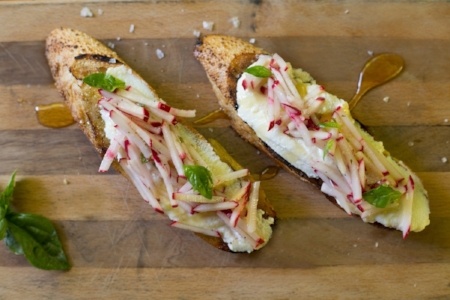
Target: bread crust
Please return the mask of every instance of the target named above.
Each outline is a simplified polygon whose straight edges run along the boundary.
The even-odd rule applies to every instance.
[[[109,140],[105,137],[104,130],[104,122],[100,114],[97,104],[101,97],[96,88],[93,88],[81,82],[84,77],[89,74],[99,72],[103,72],[109,67],[122,64],[126,65],[116,52],[107,47],[97,40],[84,33],[77,30],[66,28],[59,28],[52,31],[46,40],[46,55],[56,87],[65,99],[65,102],[70,109],[74,118],[102,158],[109,146]],[[219,238],[196,234],[208,243],[221,250],[230,251],[229,247]],[[263,208],[267,216],[275,217],[275,212],[262,193],[260,200],[260,207]],[[125,176],[125,173],[116,161],[113,165],[115,169]],[[205,139],[197,132],[190,128],[198,139]],[[153,88],[149,87],[156,94]],[[136,76],[141,77],[136,72]]]
[[[87,85],[81,85],[78,81],[82,79],[83,69],[98,71],[102,68],[106,68],[111,65],[111,59],[115,59],[119,61],[118,55],[113,51],[84,33],[79,31],[67,28],[60,28],[52,31],[49,35],[46,41],[46,56],[57,88],[64,98],[66,104],[70,109],[73,117],[99,153],[103,155],[109,145],[109,141],[105,137],[103,133],[104,125],[97,107],[97,103],[101,96]]]

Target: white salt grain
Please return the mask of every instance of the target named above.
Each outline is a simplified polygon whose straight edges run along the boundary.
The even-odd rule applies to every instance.
[[[89,18],[87,17],[92,17],[94,16],[91,10],[87,7],[83,7],[80,12],[80,16],[82,17]]]
[[[112,49],[114,49],[115,45],[114,43],[110,42],[108,42],[108,47]]]
[[[441,160],[443,164],[444,162],[444,164],[448,162],[448,161],[447,157],[442,157]]]
[[[131,33],[133,33],[135,29],[135,25],[134,24],[130,24],[129,31]]]
[[[254,38],[250,38],[249,41],[250,44],[254,44],[256,41],[256,39]]]
[[[103,15],[104,12],[100,7],[97,11],[98,15]]]
[[[160,49],[158,49],[160,48],[156,49],[156,55],[158,59],[161,59],[165,57],[165,56],[164,52]]]
[[[193,35],[198,38],[199,36],[200,38],[201,32],[197,30],[193,30]]]
[[[205,30],[212,31],[214,27],[214,22],[210,21],[203,21],[203,27]]]
[[[231,18],[229,19],[231,20],[229,20],[232,24],[234,28],[239,28],[240,24],[240,21],[238,17],[236,16]]]
[[[390,99],[388,96],[387,96],[383,98],[383,101],[386,103],[388,103]]]
[[[368,50],[367,52],[369,56],[373,56],[374,52],[372,50]]]

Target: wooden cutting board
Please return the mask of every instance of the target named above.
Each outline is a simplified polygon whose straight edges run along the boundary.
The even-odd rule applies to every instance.
[[[181,2],[171,1],[37,1],[1,1],[0,7],[0,188],[4,188],[12,171],[18,170],[18,182],[13,205],[20,210],[44,215],[54,221],[73,267],[69,272],[41,271],[29,266],[23,257],[11,254],[4,245],[0,246],[0,299],[88,299],[104,297],[123,299],[155,298],[194,299],[204,298],[233,299],[372,299],[397,299],[450,298],[450,163],[444,159],[450,159],[450,4],[445,1],[200,1]],[[188,232],[172,228],[164,217],[153,212],[129,183],[117,173],[97,174],[100,159],[76,125],[58,129],[45,128],[36,121],[35,106],[62,101],[54,87],[44,54],[44,38],[54,27],[65,26],[82,30],[110,45],[155,88],[164,100],[181,108],[196,108],[199,118],[218,108],[211,88],[202,69],[191,53],[195,44],[194,30],[206,34],[210,32],[202,27],[202,21],[214,21],[213,32],[255,39],[257,45],[278,53],[295,66],[304,68],[331,92],[345,99],[351,98],[355,90],[359,71],[372,53],[393,52],[400,54],[406,62],[406,68],[398,78],[368,93],[354,110],[354,115],[395,156],[400,158],[419,174],[429,192],[432,224],[420,233],[413,233],[404,241],[400,232],[362,223],[358,218],[349,216],[332,204],[315,188],[282,171],[262,185],[277,211],[279,218],[272,240],[264,249],[252,254],[235,254],[218,251]],[[208,137],[215,138],[241,163],[257,174],[274,163],[240,139],[230,128],[225,119],[197,128]],[[95,14],[90,18],[80,17],[80,10],[86,6]],[[241,23],[236,29],[230,20],[237,16]],[[157,59],[156,49],[162,50],[166,57]]]

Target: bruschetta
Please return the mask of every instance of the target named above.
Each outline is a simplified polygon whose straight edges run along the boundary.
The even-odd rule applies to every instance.
[[[273,54],[235,37],[216,35],[209,35],[201,38],[195,48],[194,55],[204,68],[222,109],[230,118],[232,127],[246,140],[277,161],[281,166],[294,175],[317,185],[321,191],[349,214],[360,216],[364,222],[379,223],[387,227],[400,230],[405,238],[410,231],[422,231],[429,223],[429,207],[427,193],[420,179],[401,161],[390,156],[381,142],[374,140],[351,115],[347,102],[329,93],[306,72],[301,69],[294,68],[279,55]]]
[[[111,49],[85,33],[70,28],[58,28],[51,32],[46,41],[46,56],[57,87],[71,111],[74,118],[102,158],[98,172],[106,172],[112,166],[132,182],[142,197],[156,211],[168,217],[171,226],[193,231],[209,243],[220,249],[235,252],[250,252],[262,248],[270,239],[276,213],[265,197],[259,182],[252,179],[247,169],[233,169],[221,159],[209,142],[191,127],[184,125],[182,119],[195,116],[195,110],[183,110],[172,107],[158,96],[151,86],[147,83]]]

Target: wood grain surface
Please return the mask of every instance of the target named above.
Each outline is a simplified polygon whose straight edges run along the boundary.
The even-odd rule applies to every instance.
[[[11,254],[4,245],[0,245],[0,299],[97,299],[101,297],[116,299],[440,299],[450,299],[450,161],[450,127],[450,3],[446,1],[334,1],[330,0],[308,1],[202,1],[109,1],[51,0],[23,1],[0,1],[0,189],[4,188],[12,172],[17,169],[18,179],[14,202],[16,209],[48,216],[56,226],[73,267],[67,272],[41,271],[29,266],[23,257]],[[199,118],[218,108],[213,92],[201,67],[191,54],[196,41],[194,29],[206,34],[202,21],[214,21],[214,32],[255,39],[257,45],[278,53],[294,65],[308,71],[331,92],[345,99],[351,98],[355,91],[359,72],[371,53],[396,52],[406,61],[406,68],[396,79],[368,93],[354,110],[354,115],[395,156],[402,159],[422,178],[430,196],[431,224],[422,233],[413,233],[404,241],[399,232],[364,223],[346,214],[328,201],[318,190],[284,172],[262,184],[278,213],[279,219],[272,241],[260,251],[249,255],[226,253],[212,248],[191,233],[170,227],[167,219],[153,212],[129,183],[117,173],[98,174],[99,157],[76,125],[58,129],[47,128],[37,123],[34,106],[62,101],[54,86],[44,54],[44,39],[53,28],[64,26],[82,30],[106,43],[114,44],[114,49],[157,90],[160,96],[173,105],[183,108],[196,108]],[[217,140],[242,164],[248,166],[254,174],[274,163],[240,139],[230,128],[225,119],[197,128],[206,136]],[[95,14],[92,18],[82,18],[79,11],[86,6]],[[231,17],[238,17],[241,25],[235,29],[230,21]],[[156,48],[166,53],[163,59],[157,59]],[[132,23],[135,27],[134,32],[128,31]]]

